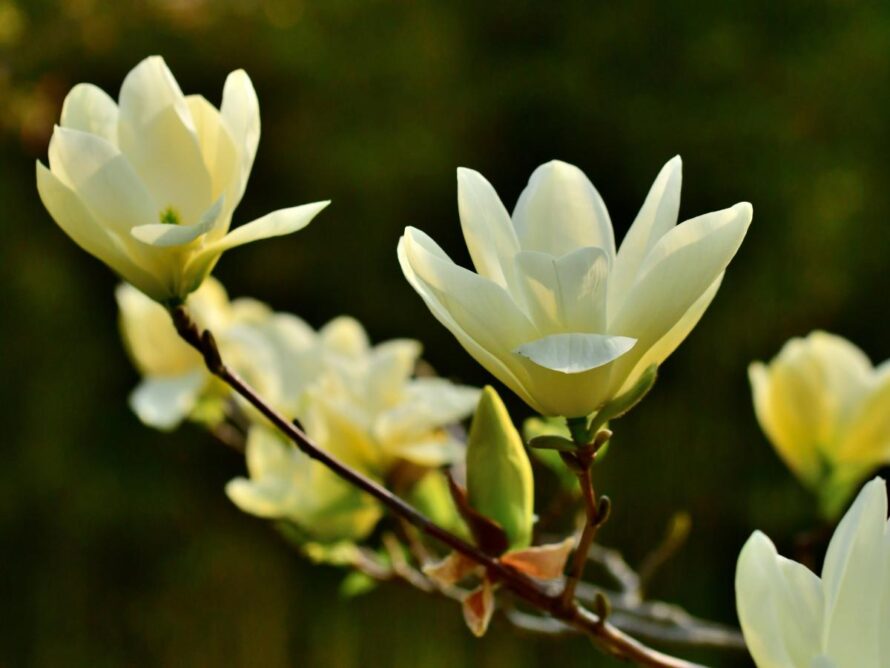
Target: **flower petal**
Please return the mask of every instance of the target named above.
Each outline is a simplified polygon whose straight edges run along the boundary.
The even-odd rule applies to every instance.
[[[490,279],[502,287],[509,289],[514,284],[513,273],[513,258],[519,250],[519,243],[509,215],[491,184],[479,173],[471,169],[457,168],[458,186],[458,204],[462,230],[469,251],[475,267],[479,274]]]
[[[547,369],[567,374],[582,373],[606,365],[620,357],[634,347],[636,340],[628,337],[577,333],[551,335],[522,345],[516,348],[516,353]]]
[[[885,464],[890,462],[890,373],[884,373],[878,380],[873,388],[861,402],[852,416],[843,439],[838,447],[838,458],[845,461],[854,461],[872,464]]]
[[[236,208],[242,195],[240,188],[240,156],[232,135],[218,110],[200,95],[193,95],[186,98],[195,127],[195,131],[206,168],[211,178],[211,196],[214,200],[224,195],[227,209],[230,212]],[[229,221],[219,229],[219,237],[224,234]]]
[[[256,93],[250,79],[244,70],[239,69],[230,73],[225,81],[221,110],[222,119],[228,127],[239,154],[240,171],[238,185],[232,205],[234,209],[245,190],[257,150],[260,134],[260,126],[259,105]]]
[[[408,227],[399,242],[398,254],[403,273],[434,315],[458,340],[465,349],[484,367],[508,386],[533,407],[537,406],[517,375],[517,368],[511,361],[510,343],[515,347],[536,337],[535,328],[515,306],[506,292],[495,283],[457,267],[435,242],[419,230]],[[519,373],[525,375],[520,366]]]
[[[822,592],[818,577],[802,565],[779,556],[772,542],[758,530],[748,539],[739,556],[735,581],[737,611],[747,646],[759,668],[787,668],[791,666],[809,667],[812,659],[820,653],[820,636],[822,617]]]
[[[692,219],[676,227],[662,237],[645,259],[636,281],[616,314],[609,313],[608,332],[637,338],[638,342],[633,351],[619,362],[615,378],[621,383],[645,353],[681,321],[691,308],[709,289],[725,269],[743,241],[751,220],[752,210],[748,203],[740,203],[729,209]]]
[[[135,227],[131,230],[131,234],[134,238],[147,245],[159,248],[168,248],[187,245],[208,232],[214,227],[222,212],[224,198],[220,197],[202,216],[196,224],[190,225],[181,225],[156,223]]]
[[[118,238],[112,235],[99,223],[77,195],[47,168],[38,162],[36,166],[38,191],[42,202],[54,220],[77,245],[106,264],[119,275],[153,298],[162,299],[166,297],[166,291],[160,280],[148,269],[134,263],[129,254]]]
[[[500,558],[501,562],[529,576],[543,580],[553,580],[561,577],[565,568],[566,562],[574,546],[574,538],[568,537],[563,542],[526,548],[522,550],[508,552]]]
[[[528,306],[528,314],[543,333],[556,333],[568,331],[583,332],[604,332],[606,325],[606,289],[609,272],[609,260],[606,252],[599,248],[588,247],[578,249],[559,258],[533,251],[522,251],[515,256],[517,282]]]
[[[531,176],[528,184],[521,194],[513,213],[513,223],[522,249],[538,251],[558,257],[583,247],[600,247],[607,253],[610,259],[615,256],[614,234],[608,212],[598,192],[580,169],[563,161],[553,160],[537,168]]]
[[[197,220],[213,201],[211,179],[205,166],[196,134],[196,128],[187,103],[176,81],[161,57],[153,56],[143,60],[125,78],[120,93],[119,146],[155,198],[159,210],[171,207],[178,211],[187,225]]]
[[[622,242],[615,259],[614,267],[610,276],[609,293],[609,303],[615,305],[620,304],[637,277],[638,272],[647,254],[664,235],[676,225],[679,211],[682,176],[682,163],[679,156],[675,156],[660,171],[647,196],[641,209]]]
[[[887,492],[885,480],[876,477],[865,486],[838,526],[829,544],[822,572],[822,579],[825,596],[825,619],[822,642],[825,653],[841,666],[881,666],[880,649],[882,636],[886,635],[886,619],[880,618],[882,602],[875,587],[881,585],[880,576],[886,569]]]
[[[115,145],[117,144],[118,115],[118,108],[114,100],[98,87],[91,84],[77,84],[67,95],[64,101],[61,114],[60,125],[67,128],[74,129],[96,135]]]
[[[207,247],[206,252],[218,254],[237,246],[268,238],[290,234],[307,226],[317,214],[329,205],[331,201],[323,201],[277,210],[251,222],[240,226],[231,231],[217,243]]]
[[[171,430],[180,424],[189,415],[196,405],[208,376],[202,369],[184,375],[172,377],[150,377],[145,379],[130,396],[130,406],[140,420],[146,425],[165,431]]]

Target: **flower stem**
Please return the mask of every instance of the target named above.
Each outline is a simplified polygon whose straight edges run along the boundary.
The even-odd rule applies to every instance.
[[[490,578],[502,584],[525,602],[585,634],[604,651],[619,658],[654,668],[704,668],[698,665],[656,651],[625,634],[602,617],[580,606],[574,598],[574,585],[567,606],[562,595],[553,595],[542,589],[535,581],[504,564],[458,536],[441,527],[381,485],[346,465],[317,446],[301,429],[278,412],[224,363],[211,332],[199,329],[183,306],[176,306],[169,311],[179,336],[202,354],[208,370],[227,384],[262,414],[308,456],[324,465],[344,480],[375,498],[397,516],[414,525],[424,533],[476,562],[486,570]],[[590,483],[591,498],[596,498]],[[594,511],[599,518],[599,510],[594,506]]]

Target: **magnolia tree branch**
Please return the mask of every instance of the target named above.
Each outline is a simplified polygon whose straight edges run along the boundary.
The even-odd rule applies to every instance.
[[[500,583],[523,601],[587,636],[604,651],[618,658],[657,668],[695,668],[699,665],[658,652],[629,636],[610,623],[601,615],[597,615],[578,604],[576,600],[565,601],[563,595],[547,593],[537,582],[502,563],[477,547],[436,524],[383,486],[346,465],[320,448],[297,426],[274,409],[231,369],[224,363],[211,333],[199,329],[183,306],[175,306],[170,311],[173,322],[180,337],[202,354],[208,370],[223,381],[261,413],[305,454],[324,465],[344,480],[375,498],[394,514],[415,526],[424,533],[474,561],[485,569],[489,578]]]

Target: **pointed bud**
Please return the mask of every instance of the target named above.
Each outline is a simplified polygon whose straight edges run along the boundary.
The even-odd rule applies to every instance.
[[[532,469],[521,439],[501,399],[492,387],[488,386],[483,390],[470,431],[467,446],[467,477],[469,502],[475,510],[497,522],[508,536],[510,549],[520,549],[530,545],[533,520],[533,500],[534,494]]]

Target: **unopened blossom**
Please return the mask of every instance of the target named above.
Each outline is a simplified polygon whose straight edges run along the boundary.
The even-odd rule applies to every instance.
[[[617,252],[611,221],[600,195],[579,168],[556,160],[536,168],[510,216],[490,183],[479,172],[458,169],[458,207],[464,235],[476,272],[457,266],[429,236],[409,226],[399,243],[398,254],[404,274],[432,312],[474,358],[542,415],[577,417],[589,415],[631,388],[650,366],[660,364],[683,341],[713,299],[726,267],[742,243],[752,217],[752,208],[747,202],[677,224],[681,182],[681,161],[676,156],[661,171]]]
[[[305,227],[329,202],[320,202],[279,210],[230,231],[233,212],[242,198],[255,157],[260,134],[259,104],[252,83],[244,70],[233,71],[226,80],[220,110],[200,95],[185,96],[162,58],[155,55],[142,61],[125,77],[117,103],[96,85],[78,84],[68,94],[49,146],[49,168],[37,162],[37,184],[41,199],[56,223],[79,245],[154,300],[176,304],[198,288],[225,250],[256,240],[290,233]]]
[[[844,338],[817,330],[804,338],[795,338],[787,342],[777,356],[768,364],[757,362],[750,365],[749,372],[756,415],[763,430],[783,460],[799,479],[819,496],[823,512],[830,517],[838,515],[862,480],[877,467],[890,463],[890,360],[875,368],[859,348]]]
[[[744,546],[738,560],[735,583],[737,610],[746,642],[758,668],[886,668],[890,663],[890,526],[887,519],[887,497],[885,480],[876,478],[865,486],[838,526],[829,545],[820,577],[803,565],[780,556],[770,539],[760,532],[755,532]]]

